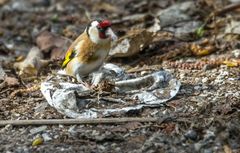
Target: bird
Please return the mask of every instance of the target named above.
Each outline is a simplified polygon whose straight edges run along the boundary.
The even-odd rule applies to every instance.
[[[112,42],[117,40],[117,37],[113,31],[111,27],[111,25],[112,25],[110,21],[106,19],[102,20],[94,20],[89,23],[83,33],[71,44],[66,53],[62,64],[62,68],[65,70],[65,74],[68,75],[72,76],[77,79],[78,82],[82,82],[82,78],[99,69],[103,64],[110,50]]]

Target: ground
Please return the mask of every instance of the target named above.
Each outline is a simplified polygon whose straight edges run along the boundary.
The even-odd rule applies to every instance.
[[[162,107],[145,108],[136,113],[128,114],[132,117],[154,117],[159,118],[159,122],[132,122],[120,124],[77,125],[17,126],[7,125],[0,128],[0,152],[7,152],[147,152],[201,152],[206,153],[217,152],[230,153],[240,152],[240,64],[239,21],[239,1],[235,2],[230,0],[222,1],[203,0],[191,1],[164,0],[142,1],[129,0],[125,1],[96,1],[38,0],[0,0],[0,64],[0,120],[43,119],[57,119],[68,118],[48,105],[39,88],[40,83],[53,73],[60,69],[63,48],[67,46],[66,39],[74,40],[84,29],[88,22],[89,18],[108,18],[112,21],[114,30],[119,37],[128,35],[133,27],[147,30],[155,35],[149,38],[145,32],[135,34],[141,36],[141,41],[134,37],[129,37],[133,40],[131,51],[135,51],[132,55],[125,53],[113,55],[107,62],[113,63],[125,68],[130,73],[147,73],[162,68],[172,73],[182,84],[179,93]],[[21,69],[17,70],[14,63],[21,62],[33,46],[37,46],[40,50],[48,66],[40,63],[41,68],[35,67],[37,74],[30,77],[20,75]],[[7,77],[1,77],[1,67]],[[36,144],[40,137],[45,141]],[[137,42],[143,43],[143,49]],[[47,44],[46,39],[52,42]]]

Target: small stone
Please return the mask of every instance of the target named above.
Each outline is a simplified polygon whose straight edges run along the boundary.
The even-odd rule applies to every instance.
[[[34,128],[30,130],[30,132],[32,135],[35,134],[39,133],[46,130],[47,128],[47,126],[39,126],[41,127]]]
[[[205,135],[204,136],[204,140],[207,141],[211,139],[215,139],[216,135],[215,137],[215,133],[209,130],[207,130]]]
[[[0,65],[0,80],[4,80],[4,79],[6,75],[6,74]]]
[[[203,153],[213,153],[213,150],[209,148],[210,149],[204,149]]]
[[[73,135],[77,133],[77,131],[75,131],[76,125],[72,125],[74,126],[71,126],[68,130],[69,133],[73,134]]]
[[[202,79],[202,83],[207,83],[208,79],[207,77],[206,77]]]
[[[43,133],[42,136],[44,140],[44,142],[52,140],[52,139],[49,135],[48,133]]]
[[[11,7],[13,11],[18,11],[23,12],[27,11],[25,12],[30,11],[33,9],[31,9],[32,7],[31,3],[27,2],[29,1],[21,0],[17,0],[19,1],[14,1],[12,2],[12,6]]]
[[[35,113],[39,113],[44,111],[48,105],[48,103],[46,102],[42,102],[38,104],[37,105],[34,109],[35,111]]]
[[[198,82],[196,83],[200,82],[200,78],[195,78],[195,82]]]
[[[12,129],[14,127],[10,124],[7,124],[5,127],[0,130],[0,133],[3,133],[7,131]]]
[[[203,146],[202,143],[195,143],[194,146],[195,151],[197,151],[198,152],[202,147]]]
[[[240,58],[240,49],[236,49],[232,51],[232,53],[235,58]]]
[[[198,90],[197,91],[201,89],[201,87],[199,86],[194,86],[194,90]]]
[[[196,141],[198,138],[197,132],[194,130],[191,130],[187,131],[184,135],[185,137],[194,141]]]
[[[179,77],[181,78],[179,79],[184,79],[185,77],[185,73],[181,73]]]

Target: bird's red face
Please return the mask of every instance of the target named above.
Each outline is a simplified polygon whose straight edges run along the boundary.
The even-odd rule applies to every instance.
[[[93,21],[92,21],[90,25],[87,28],[87,33],[93,42],[97,43],[102,42],[104,42],[112,40],[116,40],[117,38],[117,37],[114,33],[111,28],[111,22],[108,20],[95,20]],[[111,39],[108,39],[109,38]]]
[[[107,29],[111,27],[111,22],[107,20],[101,20],[103,21],[99,21],[99,23],[97,27],[99,32],[99,36],[101,39],[105,39],[109,37],[108,36],[106,33]]]

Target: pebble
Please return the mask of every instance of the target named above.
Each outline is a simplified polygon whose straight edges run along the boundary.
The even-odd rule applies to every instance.
[[[196,91],[201,90],[202,87],[197,85],[198,86],[194,86],[194,90],[198,90]]]
[[[204,136],[204,140],[207,141],[211,139],[215,139],[215,133],[209,130],[207,130],[205,135]]]
[[[48,133],[43,133],[42,136],[44,140],[44,142],[46,142],[52,140],[52,139],[49,135]]]
[[[39,126],[41,127],[34,128],[30,130],[31,135],[32,134],[36,134],[46,130],[47,128],[47,126]]]
[[[184,79],[185,77],[185,73],[182,73],[179,75],[180,79]]]
[[[77,131],[75,131],[76,127],[76,125],[72,125],[74,126],[71,126],[68,130],[69,133],[73,134],[73,135],[77,133]]]
[[[212,149],[208,148],[210,149],[204,149],[203,153],[213,153]]]
[[[236,49],[232,51],[232,53],[235,58],[240,58],[240,49]]]
[[[12,130],[13,128],[14,127],[10,124],[7,125],[3,128],[0,130],[0,133],[3,133],[9,130]]]
[[[184,135],[185,137],[191,140],[196,141],[198,139],[198,135],[196,131],[194,130],[191,130],[187,131]]]
[[[208,79],[207,77],[206,77],[202,79],[202,83],[207,83]]]
[[[11,7],[13,11],[27,11],[31,10],[31,7],[32,9],[31,3],[27,2],[29,1],[21,0],[15,0],[12,2],[12,6]]]

